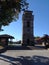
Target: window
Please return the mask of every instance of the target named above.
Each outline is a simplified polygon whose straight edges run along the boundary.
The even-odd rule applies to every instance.
[[[28,20],[27,25],[27,27],[30,27],[30,22]]]

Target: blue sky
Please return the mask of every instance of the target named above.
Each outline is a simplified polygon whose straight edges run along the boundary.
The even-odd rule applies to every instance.
[[[49,36],[49,0],[27,0],[29,4],[29,6],[28,10],[29,10],[33,11],[34,19],[34,36],[43,36],[43,34],[48,34]],[[23,39],[22,38],[22,13],[20,13],[19,18],[18,20],[11,23],[10,24],[9,26],[1,27],[5,30],[1,32],[0,33],[1,34],[7,34],[11,35],[15,37],[15,41]]]

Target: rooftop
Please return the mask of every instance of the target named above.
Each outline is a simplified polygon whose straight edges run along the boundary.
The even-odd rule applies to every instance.
[[[0,34],[0,38],[7,38],[14,39],[14,37],[10,35],[6,34],[2,34],[1,36]]]

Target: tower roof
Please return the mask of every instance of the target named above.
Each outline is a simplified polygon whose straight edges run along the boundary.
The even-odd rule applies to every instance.
[[[34,13],[32,12],[34,11],[26,10],[25,9],[24,14],[29,14],[27,13],[31,14]]]

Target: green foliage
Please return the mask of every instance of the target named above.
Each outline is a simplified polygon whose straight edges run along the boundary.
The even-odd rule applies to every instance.
[[[34,39],[39,39],[40,37],[41,36],[38,36],[34,37]]]
[[[2,25],[4,26],[9,25],[9,23],[13,22],[11,21],[16,19],[17,21],[18,17],[18,16],[20,12],[28,7],[28,3],[26,3],[26,0],[0,0],[0,29]]]

